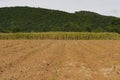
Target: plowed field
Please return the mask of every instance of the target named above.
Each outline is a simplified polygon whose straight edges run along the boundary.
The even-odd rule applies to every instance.
[[[120,41],[114,40],[0,40],[0,80],[120,80]]]

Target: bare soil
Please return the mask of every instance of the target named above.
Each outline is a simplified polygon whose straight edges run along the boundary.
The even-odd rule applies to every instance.
[[[114,40],[0,40],[0,80],[120,80],[120,41]]]

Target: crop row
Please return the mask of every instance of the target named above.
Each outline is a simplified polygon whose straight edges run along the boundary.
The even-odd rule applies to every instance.
[[[63,40],[120,40],[120,34],[116,33],[96,33],[82,32],[43,32],[39,33],[0,33],[0,38],[1,40],[14,39],[12,40],[17,39],[38,39],[43,40],[48,39]]]

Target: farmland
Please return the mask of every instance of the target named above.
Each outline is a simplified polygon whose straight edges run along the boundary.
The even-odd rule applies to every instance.
[[[120,41],[118,40],[0,40],[0,80],[120,80]]]
[[[0,33],[0,39],[3,40],[11,40],[9,39],[14,40],[22,40],[20,39],[24,40],[22,39],[26,40],[30,40],[28,39],[33,40],[120,40],[120,34],[116,33],[103,32],[103,33],[88,32],[41,32],[37,33],[31,32],[33,33]]]

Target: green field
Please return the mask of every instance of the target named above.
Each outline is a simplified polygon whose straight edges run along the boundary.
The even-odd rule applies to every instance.
[[[104,33],[95,33],[91,32],[93,33],[87,32],[43,32],[39,33],[0,33],[0,39],[3,40],[10,40],[10,39],[14,40],[19,39],[17,40],[22,39],[35,39],[46,40],[44,39],[50,40],[48,39],[52,40],[50,39],[61,40],[120,40],[120,34],[116,33],[106,33],[108,32]]]

